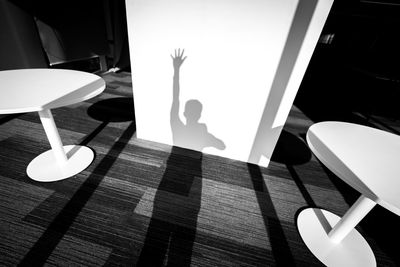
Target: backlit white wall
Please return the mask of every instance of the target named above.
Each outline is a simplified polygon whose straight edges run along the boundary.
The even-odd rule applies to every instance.
[[[225,144],[225,149],[205,148],[204,152],[267,166],[274,147],[290,108],[333,0],[307,0],[303,1],[290,0],[126,0],[127,17],[131,59],[133,90],[138,138],[180,146],[180,142],[173,144],[170,122],[173,84],[173,68],[171,56],[176,48],[184,48],[187,57],[180,69],[180,118],[184,123],[186,118],[182,115],[187,99],[197,99],[203,104],[203,110],[200,122],[205,124],[209,132]],[[198,145],[182,142],[187,148],[198,149]],[[300,30],[295,28],[296,16],[300,23]],[[301,5],[305,5],[304,17],[302,13]],[[300,32],[300,36],[296,36],[296,32]],[[276,77],[282,77],[277,82]],[[314,4],[305,4],[310,1]]]

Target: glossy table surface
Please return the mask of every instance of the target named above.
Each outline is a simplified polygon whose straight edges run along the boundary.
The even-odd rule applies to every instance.
[[[400,136],[370,127],[343,122],[328,121],[315,124],[311,126],[307,134],[307,141],[313,153],[333,172],[339,177],[355,189],[365,196],[400,216]]]
[[[12,70],[0,71],[0,114],[6,114],[28,112],[39,111],[74,104],[91,98],[101,93],[105,87],[105,81],[98,76],[90,73],[78,71],[58,69],[20,69]]]

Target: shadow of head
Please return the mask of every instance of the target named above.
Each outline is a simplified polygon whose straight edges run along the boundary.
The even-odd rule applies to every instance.
[[[188,100],[185,105],[185,109],[183,115],[185,116],[187,124],[188,123],[196,123],[200,119],[202,110],[202,103],[199,101],[195,99],[191,99],[193,100]]]
[[[118,122],[133,121],[135,120],[134,109],[134,103],[132,97],[118,97],[109,99],[101,100],[95,103],[89,107],[87,112],[89,116],[96,120],[106,122]]]

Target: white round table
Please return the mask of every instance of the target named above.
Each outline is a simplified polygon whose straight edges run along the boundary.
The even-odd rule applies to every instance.
[[[20,69],[18,70],[12,70],[0,71],[0,84],[1,88],[0,107],[0,114],[6,114],[32,112],[38,112],[47,137],[51,146],[51,150],[44,152],[32,160],[27,168],[27,173],[30,178],[37,181],[48,182],[61,180],[72,176],[80,172],[90,165],[94,157],[94,153],[90,148],[83,146],[71,145],[63,146],[52,115],[51,109],[73,104],[89,99],[101,93],[105,88],[105,81],[96,75],[84,72],[71,70],[53,69]]]
[[[311,150],[322,163],[341,179],[361,193],[360,197],[345,214],[342,218],[326,210],[314,208],[308,208],[300,212],[297,219],[297,226],[302,239],[314,255],[323,263],[328,266],[376,266],[375,256],[367,242],[354,227],[363,219],[374,206],[378,204],[400,216],[400,136],[395,135],[384,131],[364,126],[350,123],[329,121],[313,124],[307,132],[307,141]]]

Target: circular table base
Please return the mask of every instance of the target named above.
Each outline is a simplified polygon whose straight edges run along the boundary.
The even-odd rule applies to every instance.
[[[356,229],[354,229],[339,243],[334,243],[329,239],[328,234],[329,230],[342,218],[326,210],[312,208],[308,208],[300,212],[297,219],[297,226],[300,234],[304,242],[313,254],[323,263],[327,266],[376,266],[376,262],[375,257],[370,247],[366,241]]]
[[[68,178],[75,175],[79,173],[85,169],[90,165],[94,158],[94,152],[90,148],[83,146],[73,145],[69,145],[63,147],[68,159],[66,163],[62,167],[57,163],[56,159],[52,150],[49,150],[39,155],[30,162],[27,168],[27,173],[30,178],[37,181],[44,182],[48,182],[57,181]]]

